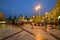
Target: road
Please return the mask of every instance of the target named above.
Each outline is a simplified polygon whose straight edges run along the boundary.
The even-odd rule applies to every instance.
[[[5,25],[4,23],[2,26],[0,26],[0,40],[60,40],[60,30],[57,29],[52,29],[48,27],[46,30],[44,27],[40,27],[40,26],[34,26],[34,28],[32,29],[32,26],[28,24],[25,25],[21,27],[18,27],[18,26],[13,26],[13,25]],[[4,26],[3,26],[4,25]]]

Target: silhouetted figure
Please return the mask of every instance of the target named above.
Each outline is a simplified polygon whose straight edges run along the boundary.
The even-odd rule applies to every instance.
[[[13,18],[12,22],[13,26],[15,24],[15,20]]]
[[[46,29],[47,22],[46,18],[45,20],[44,18],[44,25]]]

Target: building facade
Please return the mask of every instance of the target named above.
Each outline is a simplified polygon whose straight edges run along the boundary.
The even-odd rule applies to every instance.
[[[58,20],[58,16],[60,16],[60,0],[57,0],[56,6],[55,6],[53,10],[51,10],[51,11],[48,15],[48,17],[50,20],[53,19],[56,21]]]

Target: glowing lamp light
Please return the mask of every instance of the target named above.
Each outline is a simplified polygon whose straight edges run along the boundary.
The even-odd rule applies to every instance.
[[[58,19],[60,19],[60,16],[58,16]]]
[[[37,10],[41,9],[41,6],[40,5],[36,6],[35,10],[36,9]]]
[[[49,13],[47,12],[44,14],[47,15]]]

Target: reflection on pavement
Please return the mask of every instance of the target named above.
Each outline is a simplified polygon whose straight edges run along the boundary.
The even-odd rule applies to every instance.
[[[36,34],[35,39],[38,40],[48,40],[44,38],[40,35],[40,34]]]
[[[45,28],[34,28],[34,29],[31,29],[32,26],[31,25],[25,25],[24,27],[18,27],[16,26],[15,27],[11,25],[0,25],[1,28],[0,28],[0,38],[3,37],[9,34],[12,34],[14,32],[15,33],[17,30],[19,33],[18,34],[14,35],[14,37],[12,35],[11,38],[9,37],[9,39],[14,39],[15,38],[15,39],[18,39],[18,40],[21,39],[24,40],[27,39],[31,37],[32,39],[35,39],[35,40],[56,40],[56,39],[59,39],[59,37],[58,38],[53,35],[56,33],[58,34],[59,32],[58,32],[58,29],[57,32],[54,30],[55,33],[52,32],[53,30],[51,30],[52,28],[51,28],[49,26],[46,29]],[[22,31],[22,34],[19,32],[19,29],[20,31],[22,30],[20,30],[21,28],[23,31]],[[19,37],[19,36],[23,35],[23,37],[21,38],[21,37]],[[50,32],[53,33],[51,36]],[[3,33],[2,31],[4,31]],[[16,36],[18,36],[18,38]],[[22,38],[25,38],[25,39]],[[14,30],[14,29],[16,29]],[[25,34],[25,33],[27,33]],[[3,35],[1,36],[1,35]],[[31,35],[33,35],[31,36]],[[32,36],[34,36],[32,37]],[[20,38],[18,39],[18,38]],[[37,26],[36,26],[37,27]],[[58,33],[57,32],[58,32]],[[6,34],[6,35],[5,35]],[[21,34],[21,35],[20,35]],[[57,36],[57,35],[56,35]]]
[[[0,34],[5,31],[5,24],[0,24]]]

